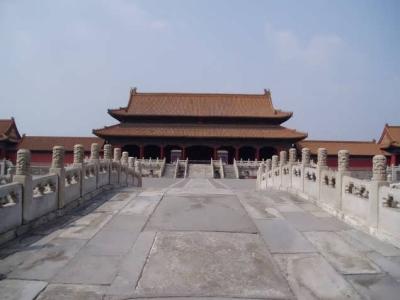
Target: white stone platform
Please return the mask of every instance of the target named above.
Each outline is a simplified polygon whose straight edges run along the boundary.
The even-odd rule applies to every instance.
[[[400,299],[400,249],[369,236],[332,217],[306,201],[284,192],[272,191],[255,191],[255,180],[173,179],[144,179],[143,189],[131,188],[105,193],[86,205],[6,245],[0,249],[0,299],[158,299],[162,298],[177,299],[305,299]]]

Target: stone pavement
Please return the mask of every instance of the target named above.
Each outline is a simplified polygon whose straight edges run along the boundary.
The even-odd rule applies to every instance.
[[[101,195],[92,202],[8,244],[0,250],[0,299],[104,299],[163,298],[196,299],[205,297],[213,299],[400,299],[400,249],[371,237],[337,220],[310,203],[284,192],[272,191],[255,191],[255,180],[163,179],[144,179],[143,189],[127,188]]]

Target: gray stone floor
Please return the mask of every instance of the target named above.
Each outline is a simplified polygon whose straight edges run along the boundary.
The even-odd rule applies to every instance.
[[[171,179],[145,179],[142,189],[127,188],[104,194],[82,207],[11,242],[0,249],[0,299],[158,299],[162,298],[197,299],[220,299],[400,299],[400,249],[376,239],[345,224],[307,202],[284,192],[272,191],[255,191],[255,180]]]

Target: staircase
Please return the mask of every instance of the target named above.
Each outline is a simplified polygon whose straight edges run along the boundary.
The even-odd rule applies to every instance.
[[[165,167],[163,177],[172,178],[174,177],[175,169],[175,165],[173,164],[166,164]]]
[[[213,178],[214,174],[210,164],[189,164],[188,171],[188,177],[191,178]]]
[[[223,164],[224,174],[224,178],[233,179],[237,178],[236,175],[235,170],[233,165],[229,165],[225,164],[224,166]]]

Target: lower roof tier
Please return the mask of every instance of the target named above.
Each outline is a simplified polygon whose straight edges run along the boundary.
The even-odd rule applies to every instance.
[[[133,123],[129,124],[123,123],[99,129],[92,130],[94,134],[102,138],[115,137],[136,137],[191,138],[229,138],[252,139],[289,139],[294,141],[298,141],[307,137],[306,133],[300,132],[280,126],[234,125],[208,124],[147,124],[149,123],[141,124]]]

